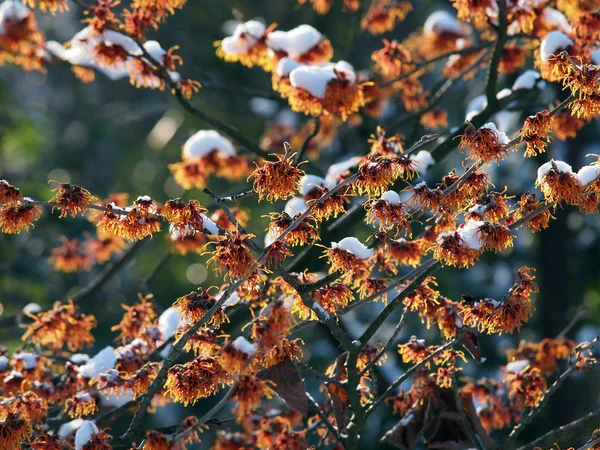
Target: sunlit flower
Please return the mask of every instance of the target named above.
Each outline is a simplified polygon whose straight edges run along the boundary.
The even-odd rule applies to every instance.
[[[391,41],[391,42],[386,39],[383,39],[384,47],[374,52],[371,56],[371,58],[375,64],[375,68],[383,77],[390,78],[398,77],[404,73],[411,71],[415,67],[409,50],[404,47],[395,40]]]
[[[403,232],[409,235],[411,234],[407,211],[408,207],[406,203],[401,202],[397,193],[393,191],[386,191],[378,200],[366,203],[365,208],[367,212],[366,222],[370,224],[378,224],[380,230],[386,230],[393,229],[396,235]]]
[[[154,320],[156,316],[152,302],[150,301],[153,297],[152,294],[145,296],[138,294],[139,302],[130,306],[122,303],[121,306],[125,311],[120,323],[112,327],[110,331],[119,331],[120,335],[116,338],[123,344],[138,338],[143,338],[144,333],[154,324]]]
[[[49,11],[54,15],[57,11],[62,12],[69,9],[68,5],[67,0],[26,0],[27,5],[32,8],[39,8],[43,12]]]
[[[23,197],[21,191],[17,188],[8,183],[6,180],[0,180],[0,204],[11,206],[16,206],[22,203]]]
[[[247,67],[259,66],[266,70],[270,70],[272,66],[272,59],[269,54],[266,42],[267,37],[274,27],[266,28],[264,24],[256,20],[251,20],[237,25],[232,36],[227,37],[221,41],[214,42],[217,49],[217,56],[228,62],[238,62]]]
[[[390,31],[395,27],[396,23],[402,21],[413,9],[411,4],[406,1],[397,2],[396,0],[377,0],[372,4],[367,12],[361,20],[361,30],[368,30],[371,34],[376,35]]]
[[[445,109],[439,108],[433,108],[426,112],[421,116],[420,121],[424,128],[430,130],[434,130],[448,127],[448,113]]]
[[[207,312],[213,308],[217,302],[217,299],[211,295],[205,290],[199,290],[197,291],[193,291],[188,294],[178,298],[174,303],[174,305],[180,312],[181,316],[190,322],[194,323],[203,318]],[[224,322],[230,322],[222,308],[218,308],[205,324],[217,328]]]
[[[470,125],[467,128],[461,138],[458,148],[462,151],[466,149],[470,158],[474,160],[478,163],[484,163],[493,161],[497,163],[508,156],[508,147],[507,145],[509,141],[505,133],[499,131],[493,123],[489,123],[478,129],[476,129]]]
[[[4,234],[17,234],[23,231],[29,231],[29,227],[33,227],[33,222],[38,220],[42,213],[42,209],[37,205],[32,203],[31,199],[24,198],[22,203],[13,205],[7,204],[0,207],[0,228]]]
[[[547,389],[547,384],[545,379],[540,373],[539,369],[531,369],[531,370],[516,373],[510,372],[506,374],[503,380],[508,385],[509,396],[518,410],[524,407],[535,407],[543,396]]]
[[[63,236],[62,235],[61,240],[63,244],[59,247],[52,249],[52,254],[49,260],[54,266],[55,270],[66,272],[70,272],[89,271],[93,265],[93,261],[87,253],[86,254],[85,247],[76,239],[70,240]]]
[[[544,194],[546,201],[560,205],[563,201],[568,204],[572,205],[576,205],[579,201],[582,195],[583,186],[577,177],[573,172],[571,166],[561,161],[551,161],[544,164],[538,168],[536,184]]]
[[[291,110],[314,116],[326,115],[341,116],[342,120],[346,121],[348,117],[359,110],[364,104],[364,97],[362,91],[362,85],[357,83],[357,76],[352,66],[344,61],[340,61],[335,64],[331,63],[319,66],[309,66],[303,65],[296,68],[290,72],[289,77],[291,87],[288,98]]]
[[[260,402],[262,398],[271,398],[273,394],[272,390],[268,385],[268,383],[252,376],[246,375],[240,377],[232,394],[232,400],[237,401],[236,412],[239,421],[243,418],[243,417],[252,413],[254,409]]]
[[[71,418],[77,418],[89,415],[95,414],[98,410],[98,406],[96,401],[89,393],[85,392],[83,393],[79,393],[65,401],[65,410]]]
[[[424,359],[432,354],[436,350],[436,346],[427,346],[424,339],[417,339],[417,337],[413,335],[407,343],[398,345],[398,352],[401,356],[402,362],[409,364],[415,364],[420,362]],[[426,363],[426,366],[430,367],[430,363]]]
[[[255,235],[241,235],[237,233],[228,232],[223,236],[219,236],[219,239],[210,243],[215,245],[214,251],[208,253],[212,254],[211,258],[208,260],[208,264],[214,264],[218,273],[224,273],[224,279],[231,280],[245,279],[250,277],[254,271],[255,259],[244,241],[247,239],[252,239]]]
[[[199,357],[188,363],[175,365],[169,369],[165,386],[166,391],[173,400],[186,406],[190,404],[194,404],[200,399],[216,394],[219,390],[219,385],[225,384],[227,379],[227,374],[216,360],[212,358]]]
[[[295,154],[288,154],[284,155],[275,155],[277,159],[275,162],[271,162],[265,161],[261,167],[259,164],[249,178],[254,178],[253,185],[253,190],[259,194],[259,200],[265,199],[270,202],[281,199],[284,200],[290,198],[299,190],[301,178],[305,175],[304,171],[294,164],[293,161]]]
[[[521,198],[518,202],[518,208],[515,214],[520,219],[526,217],[535,210],[542,206],[542,202],[538,201],[536,194],[527,192],[528,193],[523,194]],[[534,232],[538,232],[548,227],[550,219],[554,217],[549,210],[545,210],[528,220],[524,225],[529,228]]]
[[[62,305],[57,301],[51,310],[29,316],[35,321],[28,328],[21,340],[30,341],[38,345],[46,346],[54,350],[59,350],[65,345],[72,351],[76,351],[86,346],[91,346],[95,340],[90,330],[96,326],[96,321],[94,315],[85,315],[79,312],[79,309],[71,302]]]

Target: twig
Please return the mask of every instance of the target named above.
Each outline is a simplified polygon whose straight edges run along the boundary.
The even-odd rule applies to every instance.
[[[418,363],[412,366],[389,386],[383,394],[372,403],[366,411],[366,416],[368,416],[375,411],[376,408],[388,397],[392,395],[396,388],[406,380],[411,374],[430,361],[445,350],[451,347],[457,342],[457,338],[454,338],[434,351],[432,354],[423,359]]]
[[[576,438],[582,435],[587,429],[596,427],[600,418],[600,409],[597,409],[578,419],[549,432],[529,443],[517,449],[518,450],[531,450],[535,448],[540,448],[544,449],[552,446],[555,442],[568,441],[569,439]]]
[[[507,33],[506,0],[498,0],[498,14],[499,22],[497,32],[497,38],[488,71],[486,83],[486,94],[488,102],[488,106],[492,105],[494,106],[498,101],[496,97],[497,92],[498,70],[499,64],[504,52],[504,46],[506,41]]]
[[[99,289],[123,267],[132,259],[135,254],[141,247],[144,244],[145,240],[138,240],[131,244],[126,251],[122,253],[116,261],[112,263],[108,263],[89,284],[72,297],[73,302],[78,302],[91,295]]]
[[[404,324],[405,320],[406,312],[406,308],[402,314],[400,319],[393,333],[382,348],[377,354],[365,367],[360,373],[359,376],[362,376],[374,366],[381,357],[383,357],[398,336]]]
[[[327,428],[336,438],[339,442],[343,442],[342,441],[341,437],[338,431],[324,414],[319,405],[313,397],[306,391],[306,396],[311,406],[312,406],[316,413]]]
[[[297,155],[296,160],[296,164],[302,162],[303,157],[307,150],[309,146],[312,139],[318,134],[320,130],[321,124],[320,116],[314,117],[314,126],[313,130],[306,138],[300,150]]]
[[[461,402],[460,393],[458,389],[458,381],[455,373],[452,373],[452,383],[451,387],[459,414],[461,422],[463,426],[464,430],[470,439],[476,447],[480,450],[485,450],[485,446],[481,442],[479,438],[476,434],[464,410],[464,406],[462,400]]]

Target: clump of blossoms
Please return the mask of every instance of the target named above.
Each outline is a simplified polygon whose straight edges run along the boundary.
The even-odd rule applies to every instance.
[[[0,346],[0,448],[107,450],[112,446],[153,450],[176,450],[199,442],[199,432],[213,431],[214,450],[328,447],[361,448],[369,416],[386,403],[400,418],[381,440],[398,448],[515,447],[517,437],[569,374],[588,371],[597,364],[593,348],[597,340],[577,343],[562,334],[509,348],[499,379],[456,377],[471,359],[483,365],[488,336],[519,331],[534,315],[532,296],[538,290],[532,268],[521,267],[510,290],[499,300],[463,295],[456,302],[444,295],[446,277],[432,274],[448,265],[461,269],[475,265],[484,252],[507,254],[522,227],[538,233],[549,227],[553,208],[572,204],[583,214],[597,213],[600,200],[600,165],[597,161],[576,171],[566,163],[553,160],[539,167],[536,182],[544,197],[515,191],[519,183],[494,191],[511,151],[524,144],[524,154],[512,156],[532,158],[548,150],[552,139],[568,140],[600,114],[599,15],[595,1],[539,1],[451,0],[454,11],[431,11],[421,28],[400,33],[361,56],[354,43],[365,32],[375,35],[393,31],[414,7],[400,0],[342,0],[341,11],[355,24],[342,49],[309,23],[285,30],[234,13],[237,20],[223,27],[225,38],[215,43],[218,58],[252,68],[273,90],[272,94],[232,84],[224,87],[222,76],[200,83],[177,73],[185,68],[177,45],[167,47],[146,38],[186,5],[186,0],[135,0],[122,7],[117,0],[95,0],[84,8],[85,27],[66,44],[46,40],[33,11],[15,0],[0,3],[0,60],[28,70],[49,71],[56,63],[68,63],[79,81],[91,83],[98,72],[112,80],[126,78],[135,87],[167,92],[187,111],[216,129],[197,131],[187,139],[163,189],[173,198],[162,203],[144,194],[131,203],[127,194],[111,194],[99,201],[86,188],[62,182],[46,202],[25,197],[18,188],[0,179],[0,229],[8,235],[30,230],[46,208],[56,209],[60,219],[90,220],[97,233],[63,238],[48,259],[57,272],[82,272],[108,262],[70,301],[57,302],[49,311],[30,303],[13,315],[2,314],[2,324],[16,322],[24,328],[23,342],[15,352]],[[130,262],[141,241],[162,232],[166,252],[141,284],[144,294],[123,303],[119,321],[111,327],[113,343],[92,354],[76,353],[94,344],[96,323],[87,296],[109,293],[102,285]],[[149,294],[170,262],[186,255],[195,264],[185,271],[188,281],[202,285],[160,310],[172,287],[163,282],[160,297]],[[148,414],[173,402],[185,407],[218,395],[211,412],[168,427],[145,428]],[[249,94],[252,117],[240,126],[212,116],[209,90],[232,96],[232,101]],[[397,336],[416,324],[439,333],[438,344],[413,336],[396,347],[407,372],[394,380],[379,379],[377,368],[390,369]],[[476,91],[485,72],[485,95],[474,96],[460,122],[444,96],[468,79]],[[186,124],[168,114],[148,134],[148,145],[155,150],[178,138]],[[315,349],[315,333],[295,334],[319,321],[336,345]],[[524,113],[523,124],[511,140],[504,131],[506,111]],[[26,5],[55,14],[66,7],[65,0],[28,0]],[[456,145],[467,156],[461,167],[437,170]],[[331,0],[299,0],[325,15],[338,5]],[[204,265],[223,278],[220,287],[203,286]],[[132,422],[121,435],[113,437],[106,431],[129,414]],[[249,203],[259,200],[272,204],[251,221]],[[6,236],[33,255],[39,242]],[[517,74],[533,56],[533,68],[518,75],[512,87],[501,74]],[[553,89],[542,90],[547,83],[559,82],[567,93],[551,100]],[[556,106],[531,115],[526,109],[541,102]],[[315,243],[326,241],[321,262],[314,259]],[[342,60],[347,55],[372,67],[355,67]],[[392,315],[400,316],[393,332],[384,334]],[[502,430],[509,438],[498,445],[495,430]],[[277,106],[279,96],[297,116]],[[441,133],[417,139],[424,129]],[[203,86],[207,97],[190,99]],[[362,313],[368,303],[378,314]],[[315,382],[323,396],[312,397]],[[261,137],[257,144],[244,133]],[[265,229],[264,243],[255,239]]]

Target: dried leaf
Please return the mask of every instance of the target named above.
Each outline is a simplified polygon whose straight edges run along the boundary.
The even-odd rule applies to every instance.
[[[475,361],[479,364],[486,360],[482,356],[482,354],[477,335],[473,332],[467,331],[460,340],[461,345],[466,349]]]
[[[306,395],[304,380],[301,377],[292,361],[287,356],[281,363],[258,372],[257,377],[263,380],[271,380],[275,385],[271,387],[275,393],[285,401],[287,405],[305,416],[308,415],[309,404]]]

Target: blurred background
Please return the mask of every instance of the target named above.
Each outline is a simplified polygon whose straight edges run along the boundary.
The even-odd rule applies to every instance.
[[[185,191],[174,182],[167,165],[180,160],[182,143],[196,131],[211,127],[185,112],[169,93],[133,88],[126,79],[113,82],[97,73],[95,83],[84,85],[75,78],[67,65],[52,65],[47,73],[25,72],[7,65],[0,67],[0,177],[19,187],[26,196],[46,200],[51,197],[49,179],[83,185],[100,199],[112,192],[128,192],[132,199],[145,194],[160,202],[178,196],[210,203],[200,190]],[[257,17],[286,30],[307,22],[328,37],[334,48],[334,60],[345,59],[359,71],[371,67],[370,53],[382,47],[381,37],[400,40],[419,28],[434,9],[452,10],[449,1],[421,0],[413,2],[414,11],[393,32],[380,36],[356,32],[357,15],[344,13],[337,1],[327,16],[318,16],[309,4],[300,6],[293,0],[212,1],[195,0],[167,20],[160,30],[147,38],[158,40],[165,49],[178,44],[184,61],[181,73],[206,85],[193,99],[193,103],[208,114],[238,128],[243,135],[257,142],[265,129],[280,120],[302,123],[310,119],[293,113],[272,93],[270,77],[261,70],[226,63],[215,56],[213,42],[227,36],[236,9],[246,20]],[[467,365],[461,375],[476,377],[500,377],[499,366],[506,363],[505,350],[516,347],[520,340],[534,341],[559,334],[580,307],[586,307],[587,314],[568,335],[578,341],[589,340],[599,334],[600,270],[600,216],[582,216],[573,208],[558,209],[549,229],[536,235],[520,231],[514,247],[499,255],[486,255],[470,270],[445,269],[436,274],[442,294],[456,301],[467,292],[479,297],[502,297],[513,283],[516,270],[523,265],[535,267],[540,293],[535,296],[536,313],[522,331],[499,337],[480,336],[485,363]],[[48,260],[51,250],[60,245],[60,236],[77,239],[95,231],[93,225],[83,218],[60,220],[47,210],[30,234],[0,235],[0,319],[17,315],[31,301],[46,309],[58,300],[65,300],[87,284],[103,267],[79,274],[56,273]],[[133,304],[138,292],[152,292],[163,309],[169,307],[176,298],[198,288],[222,284],[206,263],[206,258],[193,254],[172,256],[147,288],[140,282],[169,250],[169,239],[163,232],[144,242],[128,266],[80,305],[84,312],[97,316],[96,347],[90,353],[112,343],[117,334],[109,330],[122,317],[121,303]],[[577,171],[589,153],[600,153],[599,127],[594,122],[585,127],[574,140],[552,142],[547,153],[526,161],[518,153],[500,166],[490,168],[495,188],[517,196],[533,188],[537,167],[552,157],[569,162]],[[600,387],[594,374],[580,374],[568,380],[522,437],[524,443],[599,406]],[[377,123],[367,118],[360,124],[342,125],[339,139],[323,153],[323,167],[352,155],[363,155],[368,151],[367,140]],[[483,92],[484,72],[471,81],[457,83],[439,105],[448,110],[450,127],[462,124],[469,102]],[[308,342],[305,357],[318,370],[323,370],[339,351],[325,328],[316,325],[298,334]],[[66,43],[82,26],[80,9],[73,6],[68,13],[54,15],[35,13],[47,39]],[[558,86],[546,86],[524,111],[499,113],[493,121],[511,137],[527,114],[534,113],[562,95]],[[257,204],[253,197],[241,203],[253,213],[248,228],[262,239],[267,222],[263,214],[284,209],[284,203]],[[202,413],[216,400],[210,398],[185,411],[180,406],[169,406],[148,419],[149,424],[169,425],[193,412]],[[371,417],[364,443],[374,449],[378,438],[398,420],[386,406]],[[355,338],[382,307],[376,302],[342,318],[341,323]],[[359,218],[322,235],[324,245],[349,235],[364,239],[374,231]],[[462,156],[456,149],[427,172],[425,179],[435,183],[452,168],[461,171]],[[416,316],[410,316],[397,342],[404,342],[413,334],[437,342],[437,331],[425,329]],[[0,343],[14,350],[23,331],[7,319],[0,329]],[[208,187],[223,195],[247,190],[248,183],[213,179]],[[391,356],[380,374],[382,389],[403,371],[397,360]],[[315,248],[296,270],[320,271],[326,269]],[[428,133],[410,120],[398,130],[410,139]],[[384,112],[388,118],[404,114],[401,105],[389,104]],[[518,74],[501,77],[499,88],[510,87]],[[395,325],[394,316],[381,332],[382,339],[390,335]],[[424,78],[427,88],[436,82],[439,70]],[[247,315],[239,313],[229,329],[234,330]],[[309,389],[320,398],[314,378],[308,380]],[[211,438],[206,435],[202,447],[210,444]],[[118,423],[112,431],[120,433]]]

